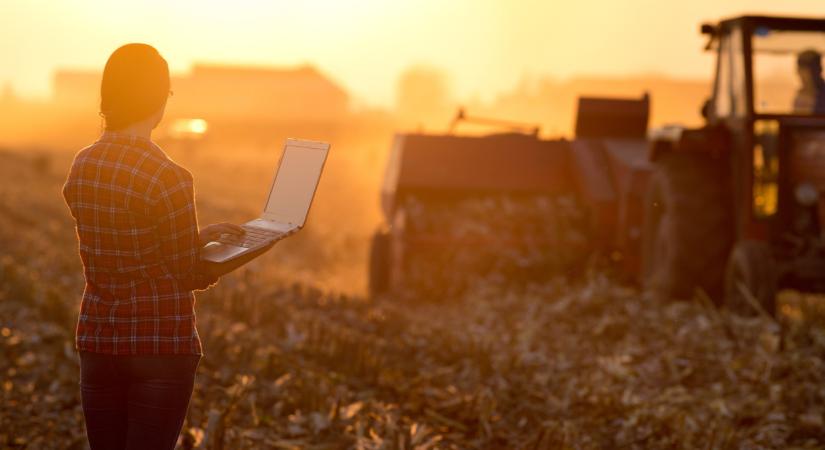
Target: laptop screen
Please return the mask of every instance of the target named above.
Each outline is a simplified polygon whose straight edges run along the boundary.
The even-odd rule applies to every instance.
[[[300,141],[293,141],[289,140],[285,148],[283,155],[265,207],[265,214],[268,219],[280,222],[303,226],[313,197],[316,189],[328,150],[328,145],[322,145],[302,146]]]

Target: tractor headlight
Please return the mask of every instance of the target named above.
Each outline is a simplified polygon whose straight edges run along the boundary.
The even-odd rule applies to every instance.
[[[805,207],[809,207],[814,205],[818,202],[819,198],[819,192],[817,188],[810,183],[802,183],[797,185],[795,189],[795,198],[798,204]]]

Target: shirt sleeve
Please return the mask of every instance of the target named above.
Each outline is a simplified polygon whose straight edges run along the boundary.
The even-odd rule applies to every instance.
[[[192,176],[184,169],[177,167],[168,167],[161,170],[158,180],[158,186],[155,202],[158,235],[160,243],[160,249],[166,264],[172,275],[176,279],[188,290],[204,290],[217,282],[217,278],[207,274],[200,258],[200,247]]]

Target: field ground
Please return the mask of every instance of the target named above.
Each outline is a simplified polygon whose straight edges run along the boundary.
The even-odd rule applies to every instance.
[[[573,284],[559,280],[515,287],[483,282],[455,302],[411,302],[388,298],[366,301],[363,297],[367,235],[378,221],[377,194],[378,171],[355,172],[358,166],[380,163],[360,154],[344,155],[329,170],[306,232],[277,246],[272,252],[198,297],[199,329],[206,347],[180,448],[390,448],[528,448],[825,448],[825,329],[812,300],[788,292],[782,321],[734,318],[702,301],[658,304],[596,272]],[[82,282],[71,220],[59,193],[71,153],[24,153],[5,151],[0,157],[0,448],[85,448],[77,381],[77,359],[71,344]],[[169,149],[171,154],[196,175],[201,222],[250,219],[258,211],[277,156],[274,152],[252,154],[260,164],[250,164],[248,151],[211,157]],[[226,181],[232,175],[245,183]]]

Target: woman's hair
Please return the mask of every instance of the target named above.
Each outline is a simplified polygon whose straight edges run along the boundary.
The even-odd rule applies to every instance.
[[[118,130],[145,119],[153,114],[165,105],[170,91],[170,77],[167,63],[154,47],[144,44],[135,43],[125,45],[114,51],[107,61],[102,77],[100,111],[106,122],[106,130]]]

